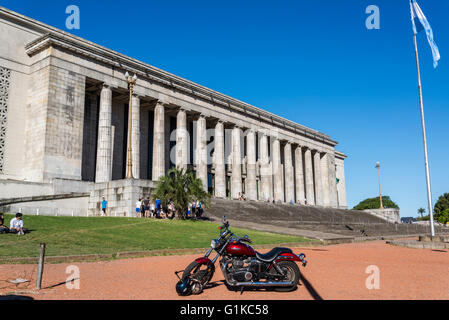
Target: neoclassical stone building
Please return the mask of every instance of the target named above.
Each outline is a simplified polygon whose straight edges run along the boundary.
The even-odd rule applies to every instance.
[[[250,200],[275,201],[334,207],[346,207],[344,168],[345,155],[335,150],[337,142],[326,135],[162,70],[6,9],[0,7],[0,199],[77,193],[89,203],[89,210],[96,211],[102,196],[107,197],[112,212],[130,215],[137,197],[149,194],[160,176],[173,166],[191,168],[202,181],[204,188],[217,197],[237,198],[242,193]],[[126,179],[128,135],[131,131],[132,167],[133,179]],[[138,77],[131,100],[125,76],[126,72]],[[130,131],[128,127],[129,114],[132,120]]]

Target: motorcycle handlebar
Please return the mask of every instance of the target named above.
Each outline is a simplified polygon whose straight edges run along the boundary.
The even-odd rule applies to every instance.
[[[223,220],[223,224],[221,227],[221,229],[225,229],[226,230],[222,232],[221,235],[225,234],[229,234],[230,236],[235,238],[237,240],[246,242],[251,243],[253,242],[246,236],[242,238],[243,237],[239,237],[232,233],[229,229],[229,222],[225,220],[225,217]]]

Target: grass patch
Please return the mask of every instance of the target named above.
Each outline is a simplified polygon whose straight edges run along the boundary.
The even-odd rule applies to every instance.
[[[172,249],[205,248],[209,246],[211,239],[219,237],[219,232],[216,224],[202,221],[187,221],[108,217],[68,217],[30,216],[24,215],[24,224],[31,232],[22,236],[11,234],[0,234],[0,259],[30,257],[39,257],[39,243],[46,243],[46,256],[62,256],[92,254],[114,254],[118,252]],[[242,236],[246,234],[251,238],[254,244],[269,244],[309,242],[313,240],[302,237],[283,235],[239,228],[234,228],[230,229],[237,235]],[[8,225],[13,215],[5,214],[5,224]]]

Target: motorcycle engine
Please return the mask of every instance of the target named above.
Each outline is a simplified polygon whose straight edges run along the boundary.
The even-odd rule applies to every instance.
[[[255,274],[257,275],[266,272],[268,265],[265,263],[256,259],[251,259],[251,260],[249,263],[249,270]]]
[[[254,273],[251,271],[249,266],[251,262],[251,258],[246,259],[240,258],[236,258],[231,261],[230,260],[228,266],[227,271],[231,277],[235,282],[243,282],[252,280],[254,277]]]

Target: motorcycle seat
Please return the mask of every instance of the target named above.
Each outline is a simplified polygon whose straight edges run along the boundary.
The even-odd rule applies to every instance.
[[[264,254],[262,254],[256,251],[256,257],[262,261],[267,262],[271,262],[281,254],[286,253],[293,253],[291,249],[282,247],[276,247]]]

